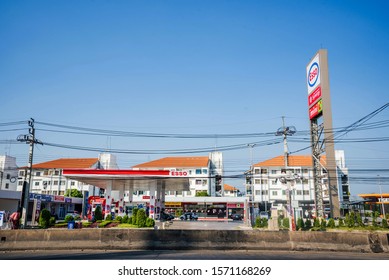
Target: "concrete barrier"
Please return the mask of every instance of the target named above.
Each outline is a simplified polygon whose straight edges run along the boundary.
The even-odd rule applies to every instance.
[[[232,250],[236,249],[255,250],[297,250],[359,252],[389,253],[389,234],[376,232],[300,232],[278,231],[262,231],[252,230],[248,231],[236,230],[223,231],[219,230],[177,230],[129,229],[91,229],[69,230],[65,229],[29,230],[0,230],[0,251],[21,250],[84,249],[112,249],[135,250],[174,250],[219,249]]]

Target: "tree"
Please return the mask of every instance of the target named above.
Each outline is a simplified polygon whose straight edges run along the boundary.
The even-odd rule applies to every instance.
[[[300,216],[297,221],[297,230],[303,230],[304,228],[304,222],[302,218]]]
[[[146,222],[147,218],[145,210],[142,208],[137,211],[137,223],[138,227],[144,227],[146,226]]]
[[[132,223],[133,225],[137,225],[137,212],[140,210],[137,208],[133,208]]]
[[[70,197],[77,197],[82,198],[83,196],[82,192],[76,189],[68,189],[67,191],[66,189],[65,196]]]
[[[43,209],[40,214],[39,219],[39,225],[44,228],[48,228],[50,224],[50,220],[51,216],[50,211],[47,209]]]
[[[103,219],[101,207],[99,206],[97,206],[94,213],[94,218],[96,221],[99,220],[101,221]]]

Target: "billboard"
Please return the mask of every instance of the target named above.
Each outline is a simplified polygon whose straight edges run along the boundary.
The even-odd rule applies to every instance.
[[[321,72],[320,59],[320,55],[318,52],[315,57],[311,60],[306,69],[306,78],[308,94],[309,118],[312,119],[317,117],[321,115],[322,111],[322,104],[321,100],[322,96],[321,81]]]

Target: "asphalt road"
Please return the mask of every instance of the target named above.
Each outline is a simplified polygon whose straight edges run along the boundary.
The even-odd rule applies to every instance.
[[[344,252],[289,251],[270,251],[224,250],[199,250],[179,251],[175,250],[157,251],[140,251],[106,250],[102,251],[92,250],[76,250],[72,251],[62,250],[57,250],[53,251],[26,251],[0,252],[0,260],[126,260],[130,259],[145,260],[389,260],[389,254],[385,253],[366,253]]]

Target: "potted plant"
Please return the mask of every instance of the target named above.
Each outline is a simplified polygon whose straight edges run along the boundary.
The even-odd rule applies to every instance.
[[[75,221],[73,216],[72,215],[68,215],[65,217],[65,221],[68,225],[68,229],[74,229],[75,227]]]

